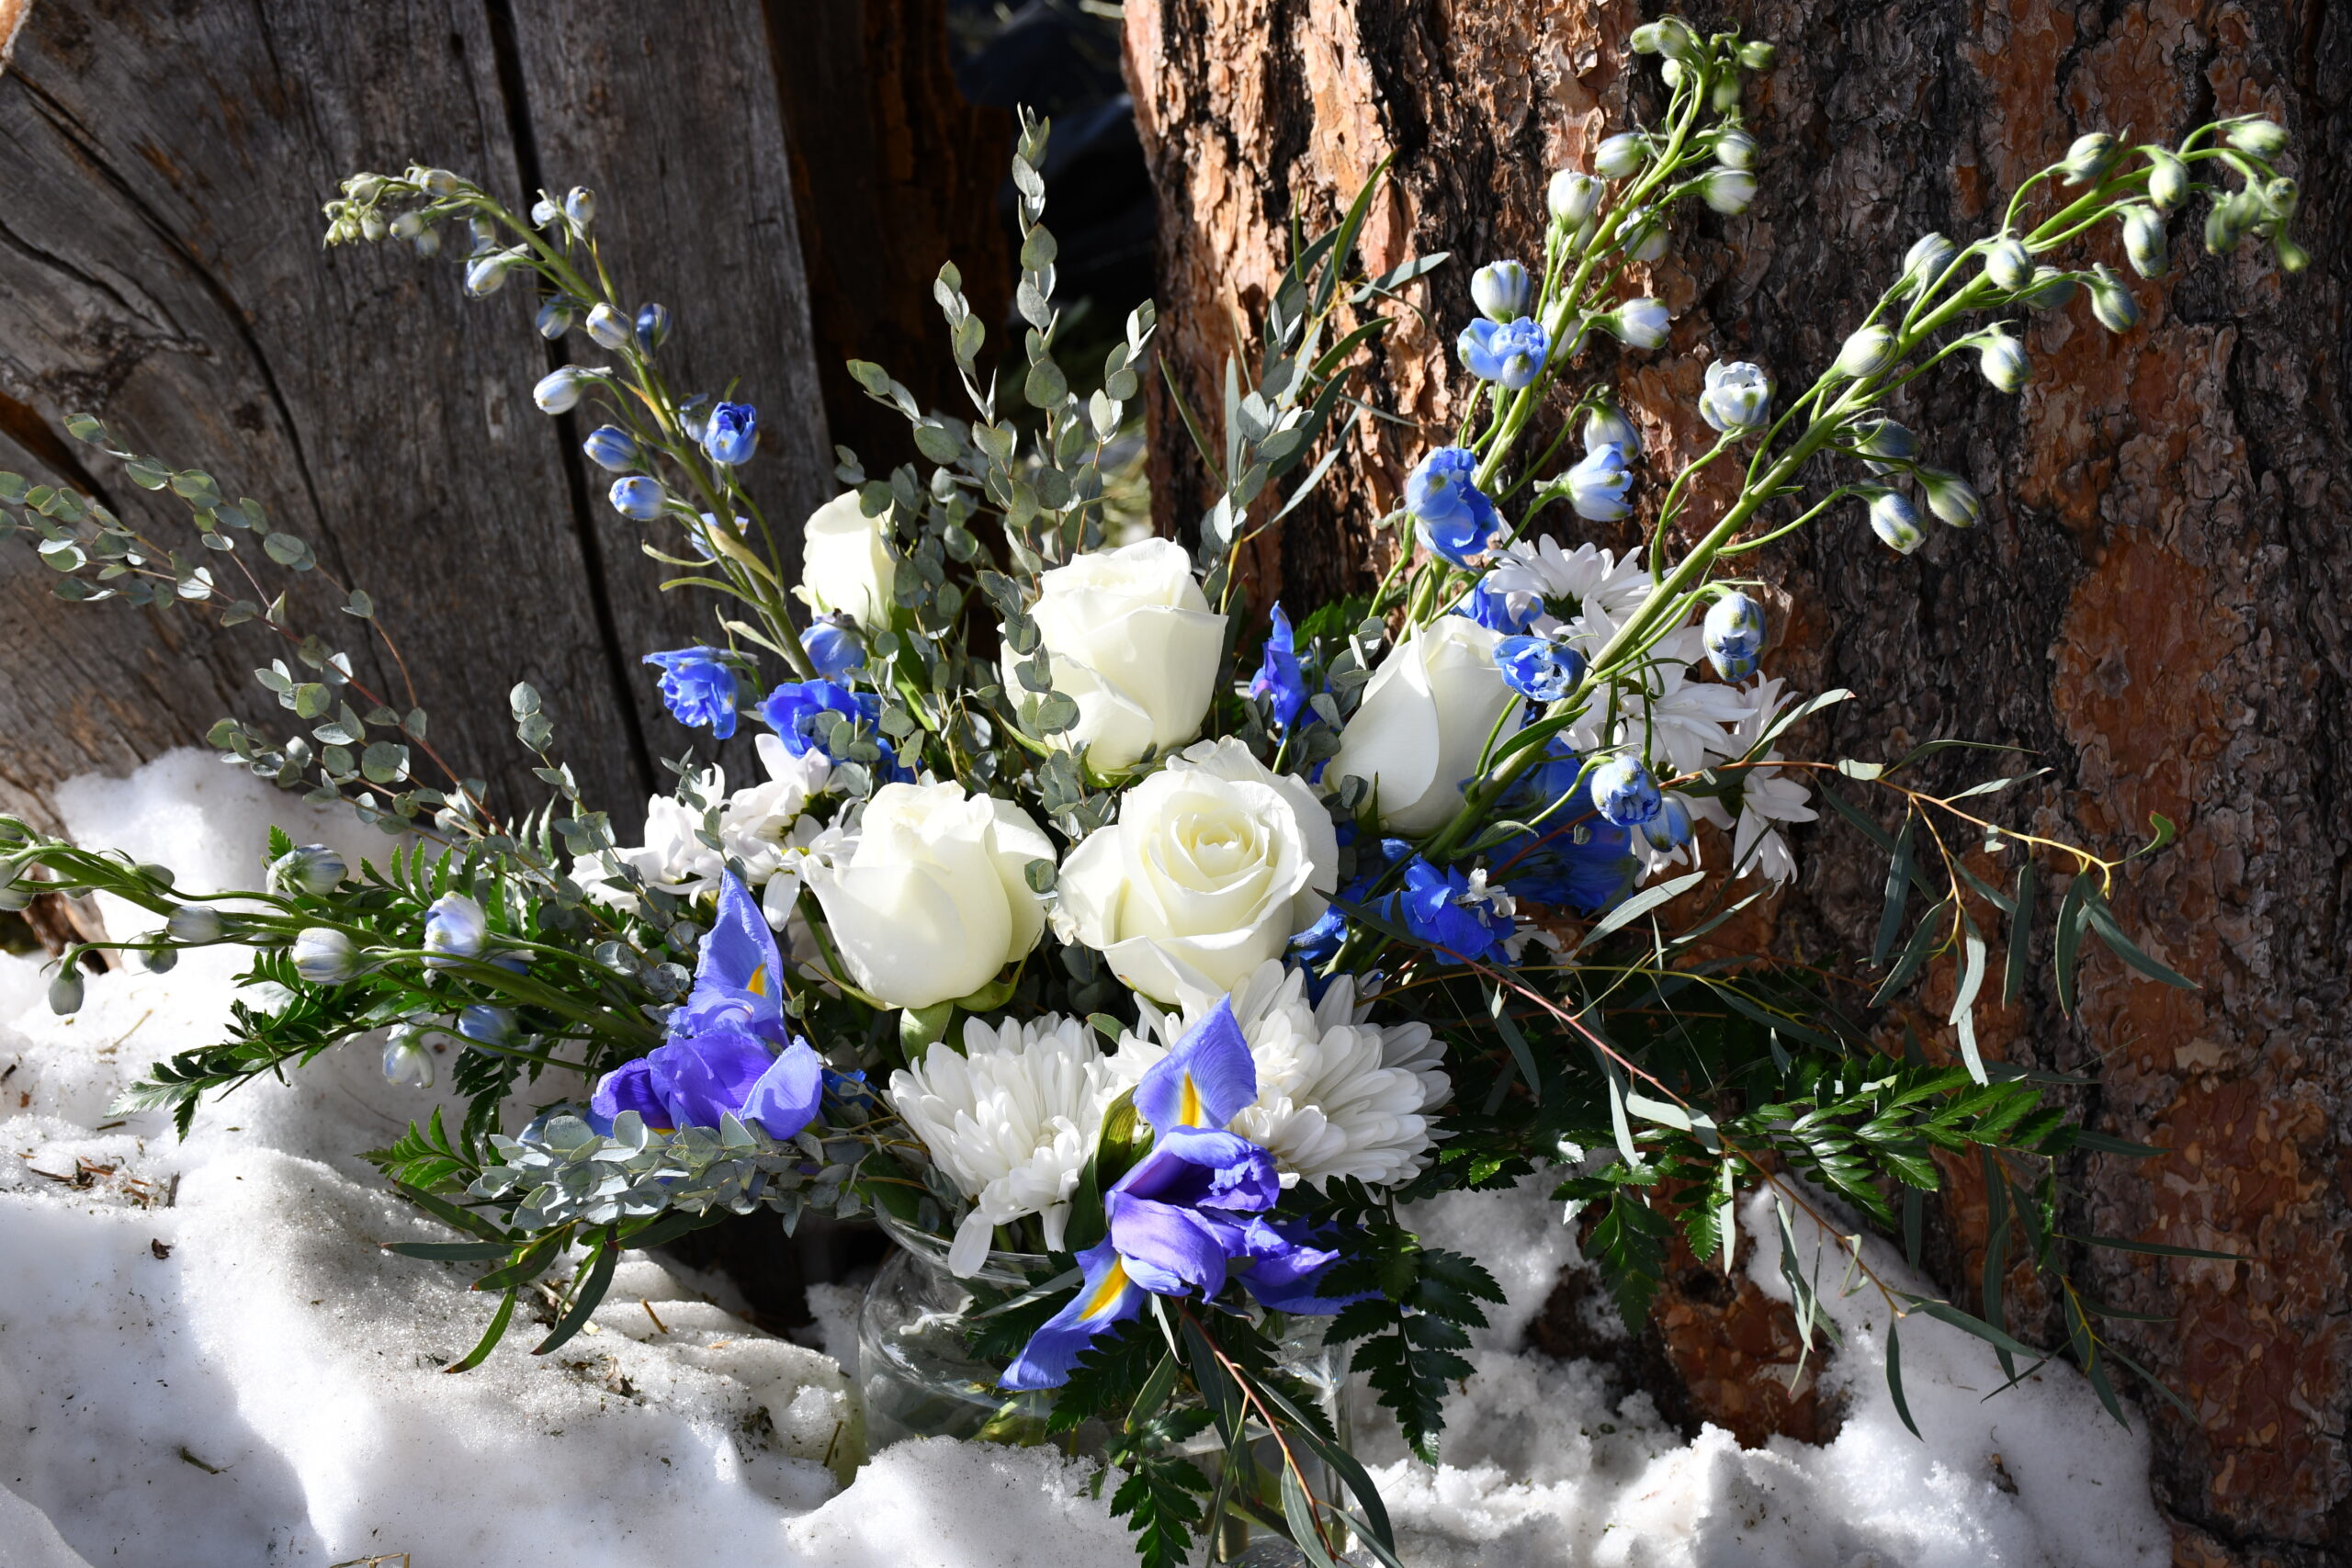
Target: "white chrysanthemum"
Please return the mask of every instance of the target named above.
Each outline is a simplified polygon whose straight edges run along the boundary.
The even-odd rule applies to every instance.
[[[1566,551],[1555,538],[1547,536],[1536,541],[1514,543],[1499,557],[1486,583],[1493,591],[1515,594],[1532,594],[1558,606],[1577,606],[1588,615],[1595,612],[1619,620],[1647,598],[1653,583],[1638,551],[1630,552],[1622,559],[1588,543]]]
[[[1423,1167],[1432,1142],[1431,1113],[1450,1094],[1451,1085],[1442,1067],[1442,1048],[1424,1023],[1369,1023],[1369,1007],[1357,1006],[1352,977],[1336,978],[1317,1006],[1306,1000],[1305,973],[1268,960],[1231,994],[1235,1016],[1250,1044],[1260,1087],[1257,1100],[1232,1119],[1230,1129],[1272,1152],[1285,1187],[1302,1179],[1316,1187],[1337,1176],[1389,1185],[1408,1179]],[[1140,1002],[1140,1029],[1126,1034],[1110,1064],[1121,1088],[1130,1087],[1223,998],[1188,993],[1180,1014],[1164,1014],[1148,1001]]]
[[[1051,1015],[992,1026],[976,1019],[967,1021],[963,1053],[937,1044],[916,1066],[893,1073],[888,1092],[891,1103],[940,1167],[975,1203],[957,1231],[949,1254],[950,1271],[964,1277],[978,1269],[989,1248],[993,1228],[1032,1214],[1040,1215],[1047,1248],[1062,1247],[1070,1199],[1095,1145],[1103,1111],[1121,1088],[1085,1021]]]
[[[794,758],[775,735],[758,736],[757,751],[769,776],[767,781],[728,795],[724,770],[716,766],[694,779],[695,792],[704,802],[719,801],[718,833],[723,850],[711,848],[700,836],[707,824],[707,810],[670,794],[650,797],[643,844],[578,860],[573,874],[595,898],[626,905],[625,896],[600,885],[626,863],[651,887],[686,898],[716,892],[729,856],[741,861],[747,886],[768,890],[763,907],[771,925],[782,930],[800,890],[796,863],[822,826],[804,813],[808,803],[828,784],[832,765],[817,751]]]

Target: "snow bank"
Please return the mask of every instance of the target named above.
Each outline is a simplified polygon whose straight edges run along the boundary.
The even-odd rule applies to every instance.
[[[184,1144],[154,1117],[108,1118],[111,1097],[153,1058],[212,1037],[232,987],[229,961],[198,953],[170,973],[96,978],[75,1018],[50,1017],[36,964],[0,955],[0,1568],[268,1562],[321,1564],[394,1551],[424,1564],[641,1565],[693,1559],[817,1568],[1096,1568],[1130,1560],[1126,1530],[1087,1495],[1088,1472],[1048,1452],[933,1441],[902,1445],[854,1470],[862,1441],[850,1382],[833,1357],[854,1348],[854,1291],[819,1286],[808,1348],[764,1335],[736,1317],[727,1286],[645,1258],[624,1264],[592,1330],[540,1359],[527,1324],[471,1374],[439,1371],[479,1337],[492,1303],[463,1289],[470,1271],[384,1254],[380,1241],[437,1236],[356,1159],[435,1100],[384,1083],[368,1049],[352,1049],[206,1108]],[[2113,1428],[2075,1375],[2057,1369],[1986,1404],[1993,1366],[1964,1336],[1915,1320],[1904,1328],[1907,1393],[1929,1441],[1902,1431],[1878,1376],[1880,1319],[1861,1296],[1829,1303],[1850,1344],[1822,1376],[1850,1401],[1836,1442],[1743,1451],[1714,1429],[1689,1444],[1596,1366],[1523,1352],[1527,1325],[1576,1251],[1556,1208],[1533,1190],[1448,1197],[1416,1216],[1431,1237],[1484,1258],[1512,1298],[1471,1352],[1478,1371],[1453,1401],[1446,1465],[1434,1471],[1400,1458],[1379,1416],[1360,1423],[1414,1564],[1927,1568],[1953,1564],[2154,1568],[2166,1540],[2147,1497],[2143,1443]],[[175,753],[122,781],[83,779],[59,792],[59,811],[78,837],[173,866],[191,889],[252,881],[267,822],[358,856],[383,852],[374,830],[310,809],[194,752]]]

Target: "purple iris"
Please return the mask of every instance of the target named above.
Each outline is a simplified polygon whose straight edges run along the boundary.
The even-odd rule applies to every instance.
[[[1288,732],[1309,704],[1309,694],[1302,665],[1296,654],[1294,628],[1278,603],[1272,607],[1271,631],[1263,646],[1263,659],[1248,690],[1251,698],[1271,698],[1272,719],[1282,729]]]
[[[693,727],[708,727],[720,740],[731,737],[736,728],[739,682],[735,671],[726,662],[724,651],[708,646],[648,654],[642,661],[662,670],[658,687],[667,708],[679,722]]]
[[[735,876],[723,877],[716,923],[704,940],[694,987],[685,1004],[673,1013],[666,1043],[604,1077],[591,1099],[592,1123],[605,1131],[621,1112],[635,1111],[649,1127],[668,1133],[685,1126],[718,1128],[728,1114],[779,1141],[791,1137],[816,1118],[823,1089],[821,1061],[808,1043],[791,1034],[776,996],[781,956],[757,903]]]
[[[1315,1285],[1339,1254],[1307,1245],[1299,1231],[1267,1217],[1281,1195],[1280,1179],[1269,1151],[1222,1127],[1258,1096],[1254,1062],[1227,998],[1147,1073],[1135,1091],[1134,1105],[1157,1134],[1154,1146],[1104,1195],[1107,1239],[1078,1256],[1085,1279],[1075,1298],[1037,1331],[1000,1381],[1007,1389],[1032,1390],[1061,1385],[1096,1335],[1140,1312],[1145,1294],[1216,1296],[1233,1277],[1268,1308],[1297,1314],[1332,1314],[1346,1303],[1316,1294]]]

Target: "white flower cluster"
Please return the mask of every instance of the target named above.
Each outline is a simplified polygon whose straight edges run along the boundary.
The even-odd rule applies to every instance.
[[[692,782],[704,801],[718,801],[718,849],[703,841],[707,812],[673,794],[650,797],[643,844],[576,861],[573,873],[594,897],[616,903],[622,896],[604,884],[624,865],[637,873],[650,888],[684,897],[715,895],[729,857],[741,861],[747,886],[763,892],[763,910],[773,928],[785,930],[801,887],[800,863],[821,825],[806,813],[813,798],[824,791],[831,772],[830,761],[815,750],[793,757],[777,735],[762,734],[755,743],[767,780],[729,795],[724,769],[715,766]]]

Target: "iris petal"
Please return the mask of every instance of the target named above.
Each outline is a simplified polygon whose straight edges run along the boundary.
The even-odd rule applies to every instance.
[[[1069,1304],[1041,1326],[1000,1379],[1000,1387],[1020,1391],[1053,1388],[1066,1382],[1075,1363],[1097,1336],[1116,1324],[1134,1317],[1140,1309],[1145,1292],[1134,1283],[1115,1249],[1106,1242],[1078,1255],[1085,1274],[1085,1283]]]
[[[1248,1042],[1234,1015],[1229,996],[1145,1074],[1135,1093],[1135,1106],[1155,1130],[1163,1135],[1180,1127],[1220,1128],[1258,1099],[1257,1075]]]

